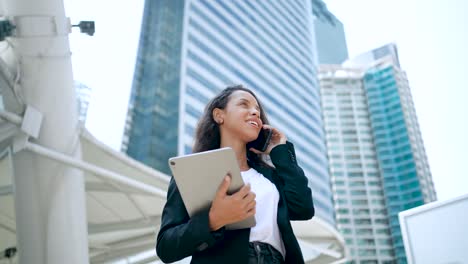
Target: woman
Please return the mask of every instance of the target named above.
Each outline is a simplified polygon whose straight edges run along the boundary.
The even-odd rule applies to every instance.
[[[156,252],[163,262],[173,262],[192,255],[192,263],[219,263],[223,264],[236,263],[304,263],[301,251],[289,220],[307,220],[312,218],[314,214],[311,190],[307,185],[308,181],[303,172],[296,162],[294,148],[281,131],[269,125],[263,108],[253,92],[239,85],[226,88],[207,105],[197,127],[193,152],[200,152],[229,146],[235,151],[245,185],[238,192],[231,195],[226,194],[231,178],[226,176],[220,186],[210,208],[189,218],[174,180],[170,181],[167,196],[167,201],[162,214],[161,226],[157,237]],[[270,143],[264,153],[252,148],[247,149],[247,144],[257,138],[262,128],[267,128],[273,131]],[[224,226],[247,218],[251,215],[255,215],[257,225],[249,229],[225,230]],[[262,158],[268,154],[274,167],[267,164]]]

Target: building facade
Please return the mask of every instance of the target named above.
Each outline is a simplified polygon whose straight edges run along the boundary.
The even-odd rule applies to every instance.
[[[406,257],[399,224],[398,213],[436,200],[436,195],[421,135],[418,124],[406,74],[394,65],[376,67],[367,71],[364,77],[364,84],[367,91],[370,116],[373,127],[376,149],[382,176],[392,238],[396,258],[399,263],[406,263]]]
[[[313,6],[313,17],[318,59],[319,64],[340,64],[349,58],[343,24],[334,14],[329,11],[325,3],[321,0],[312,0]]]
[[[322,66],[320,75],[323,111],[332,184],[337,226],[344,237],[353,260],[351,263],[393,263],[394,257],[384,193],[383,185],[378,165],[378,160],[374,144],[373,133],[367,103],[366,93],[362,81],[362,69],[344,69],[340,66]]]
[[[418,124],[406,75],[395,62],[395,57],[389,54],[365,66],[361,63],[345,63],[352,66],[322,66],[320,70],[321,94],[329,160],[338,229],[342,232],[350,249],[354,263],[407,263],[398,220],[398,212],[436,200],[434,187]]]
[[[157,64],[162,57],[153,51],[144,52],[145,46],[155,46],[150,42],[160,42],[152,30],[142,31],[139,54],[130,104],[124,145],[127,153],[134,158],[163,171],[167,171],[167,157],[190,153],[193,143],[194,130],[207,102],[216,94],[228,85],[242,84],[255,92],[265,107],[272,125],[282,130],[295,145],[299,162],[309,178],[316,207],[316,214],[334,225],[334,216],[325,149],[325,144],[320,107],[319,87],[317,77],[317,54],[315,50],[315,37],[312,18],[312,1],[306,1],[218,1],[194,0],[185,2],[183,7],[177,6],[176,21],[167,22],[170,16],[151,15],[147,8],[156,8],[146,2],[144,24],[177,24],[177,29],[162,31],[176,35],[181,30],[180,39],[181,47],[180,51],[174,50],[174,56],[167,56],[167,60],[180,58],[179,70],[174,62],[174,71],[179,74],[180,86],[176,89],[171,85],[159,86],[155,84],[144,86],[145,78],[151,78],[138,73],[148,71],[152,64]],[[150,71],[155,82],[161,82],[160,76],[165,76],[167,68],[160,67]],[[167,113],[168,119],[155,122],[162,113]],[[164,5],[172,5],[172,1],[154,1]],[[143,120],[143,112],[148,121],[144,122],[136,119]]]
[[[167,174],[171,173],[167,164],[167,159],[177,155],[179,112],[180,92],[179,94],[182,39],[182,29],[184,14],[184,0],[159,0],[157,1],[145,1],[137,58],[132,86],[121,149],[133,158]]]

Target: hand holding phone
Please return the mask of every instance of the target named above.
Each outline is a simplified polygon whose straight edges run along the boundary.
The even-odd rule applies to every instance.
[[[253,141],[248,143],[247,145],[247,149],[253,148],[261,152],[265,152],[267,149],[271,139],[272,133],[272,129],[262,128],[256,140]]]

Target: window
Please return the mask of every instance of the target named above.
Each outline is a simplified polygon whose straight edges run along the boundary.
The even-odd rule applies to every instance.
[[[344,130],[343,133],[345,135],[356,135],[356,130],[352,129],[353,130]]]
[[[352,112],[352,107],[340,107],[339,110],[341,112]]]
[[[352,200],[352,205],[367,205],[367,200]]]
[[[357,239],[357,243],[358,245],[367,246],[373,246],[375,245],[375,241],[372,239]]]
[[[338,222],[341,224],[349,224],[350,223],[350,219],[344,218],[340,219],[338,219]]]
[[[359,154],[353,154],[351,155],[345,155],[345,158],[348,160],[359,160],[360,156]]]
[[[382,235],[390,235],[390,233],[389,229],[377,229],[376,233]]]
[[[361,164],[359,163],[350,163],[345,166],[349,169],[360,168],[361,168]]]
[[[364,215],[366,216],[369,215],[369,209],[353,209],[353,214],[357,216]]]
[[[359,150],[359,147],[357,146],[345,146],[344,149],[346,151],[355,151]]]
[[[380,186],[380,183],[376,181],[370,181],[368,182],[369,186]]]
[[[347,204],[347,200],[343,199],[337,199],[336,203],[337,201],[337,204]]]
[[[344,176],[344,172],[340,171],[335,171],[331,174],[333,174],[333,176]]]
[[[393,256],[393,250],[379,250],[379,253],[383,256]],[[390,263],[394,263],[392,262],[387,262]]]
[[[376,260],[363,260],[358,264],[378,264],[380,263]]]
[[[371,204],[378,205],[385,205],[385,204],[384,200],[380,199],[372,199],[371,202]]]
[[[344,186],[345,185],[344,181],[335,181],[335,185],[338,186]]]
[[[375,256],[376,254],[376,250],[367,249],[365,250],[361,250],[361,248],[358,252],[359,256]]]
[[[347,228],[343,228],[342,230],[341,228],[341,233],[345,235],[351,234],[352,232],[352,230]]]
[[[351,190],[351,195],[366,195],[366,192],[363,190]]]
[[[344,166],[340,163],[333,163],[330,165],[334,168],[341,168]]]
[[[371,220],[369,219],[356,219],[354,220],[355,224],[360,225],[369,225],[371,224]]]
[[[386,245],[390,246],[392,245],[392,241],[389,239],[378,239],[378,244],[381,245]]]
[[[346,190],[340,189],[335,191],[338,195],[346,195]]]
[[[360,181],[353,181],[349,183],[349,186],[352,187],[360,186],[364,186],[364,182]]]
[[[378,224],[388,225],[388,220],[386,219],[375,219],[375,223]]]
[[[357,235],[372,235],[372,230],[370,229],[357,229],[356,232]]]
[[[338,213],[341,214],[348,214],[349,213],[349,209],[343,208],[342,209],[338,209]]]
[[[350,178],[354,178],[363,177],[363,173],[361,172],[349,172],[348,175]]]

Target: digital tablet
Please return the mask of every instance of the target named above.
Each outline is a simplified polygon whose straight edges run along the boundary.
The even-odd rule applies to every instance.
[[[236,157],[233,149],[228,147],[219,149],[170,158],[168,162],[177,186],[189,215],[191,216],[204,209],[210,206],[221,183],[225,176],[230,173],[232,178],[230,186],[228,190],[228,194],[235,193],[244,185]],[[248,228],[256,225],[255,218],[256,217],[252,216],[244,220],[233,224],[226,225],[226,229],[230,230]]]

